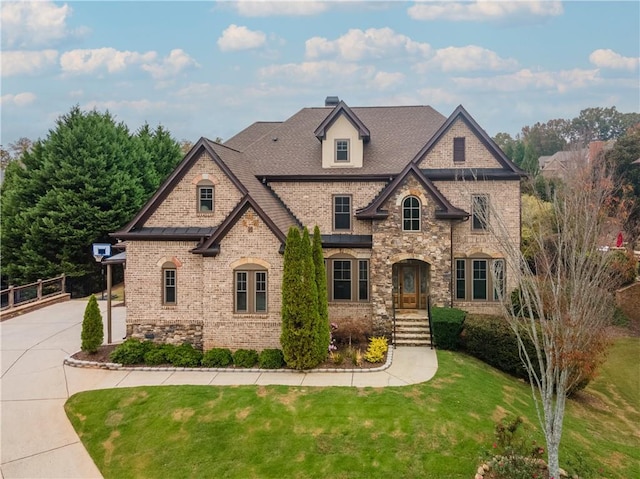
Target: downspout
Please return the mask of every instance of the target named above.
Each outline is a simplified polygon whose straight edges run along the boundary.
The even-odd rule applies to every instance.
[[[454,278],[455,270],[453,248],[453,226],[454,220],[451,220],[450,223],[450,307],[453,308],[454,294],[454,289],[453,291],[454,283]]]

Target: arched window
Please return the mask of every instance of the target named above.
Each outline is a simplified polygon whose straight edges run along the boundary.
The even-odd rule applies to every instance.
[[[244,264],[234,270],[234,311],[237,313],[259,314],[267,312],[268,296],[267,294],[268,278],[267,272],[262,265],[254,264]]]
[[[177,268],[175,264],[169,261],[163,264],[162,269],[162,303],[165,305],[173,305],[177,304]]]
[[[402,207],[402,213],[403,231],[420,231],[420,201],[414,196],[409,196],[403,200]]]
[[[214,210],[214,185],[212,181],[208,180],[201,180],[197,185],[197,205],[199,213],[212,213]]]

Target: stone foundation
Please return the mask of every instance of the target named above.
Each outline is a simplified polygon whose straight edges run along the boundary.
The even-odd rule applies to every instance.
[[[166,322],[154,324],[127,324],[126,327],[127,338],[137,339],[142,341],[149,340],[158,343],[164,343],[178,345],[185,343],[191,343],[194,348],[202,350],[204,345],[203,342],[203,324],[199,321],[168,323]]]

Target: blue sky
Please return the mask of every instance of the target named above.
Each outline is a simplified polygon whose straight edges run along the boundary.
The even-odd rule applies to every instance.
[[[202,136],[225,139],[257,120],[283,120],[305,106],[322,106],[326,95],[337,95],[351,106],[427,104],[447,116],[461,103],[491,136],[504,131],[515,135],[523,126],[558,118],[574,118],[583,108],[616,106],[622,112],[640,111],[640,2],[486,1],[462,2],[313,2],[240,1],[236,2],[3,2],[1,8],[2,45],[1,140],[5,146],[23,136],[43,139],[58,117],[76,104],[85,109],[107,110],[134,130],[144,123],[165,125],[177,139],[195,141]]]

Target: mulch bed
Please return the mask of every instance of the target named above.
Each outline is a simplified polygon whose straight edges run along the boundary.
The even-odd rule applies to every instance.
[[[106,363],[111,362],[109,358],[110,354],[118,345],[118,344],[101,345],[95,354],[90,354],[81,350],[70,357],[79,360]],[[336,364],[329,360],[326,361],[317,366],[317,369],[360,369],[364,370],[368,369],[377,368],[385,364],[386,360],[386,354],[383,362],[379,363],[371,363],[364,361],[362,362],[361,366],[355,366],[350,359],[345,357],[341,364]],[[367,347],[362,347],[361,350],[365,351]],[[167,367],[171,365],[163,365]]]

